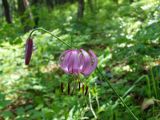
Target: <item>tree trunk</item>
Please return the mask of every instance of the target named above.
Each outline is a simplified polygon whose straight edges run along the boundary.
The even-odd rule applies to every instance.
[[[31,29],[32,28],[30,24],[32,21],[33,23],[33,17],[30,9],[29,9],[29,1],[27,0],[18,0],[18,11],[21,17],[21,22],[24,26],[24,31],[27,31]],[[29,13],[27,13],[25,14],[26,9],[28,9]]]
[[[7,0],[2,0],[2,3],[4,8],[4,12],[7,23],[12,23],[12,21],[10,11],[9,4]]]
[[[118,0],[113,0],[113,2],[116,2],[114,3],[118,4]]]
[[[77,15],[78,19],[79,19],[83,18],[84,12],[84,3],[85,5],[84,0],[79,0],[78,3],[78,11]]]
[[[53,0],[46,0],[46,3],[49,8],[52,9],[54,6]]]
[[[40,5],[42,2],[42,0],[32,0],[31,5],[36,7],[34,8],[36,9],[34,9],[32,13],[33,13],[33,17],[35,25],[34,28],[38,27],[39,22],[39,18],[38,9],[35,8],[39,8],[42,6]]]
[[[88,4],[90,9],[92,13],[94,12],[93,5],[93,0],[88,0]]]
[[[69,0],[70,3],[74,3],[76,1],[74,0]]]
[[[134,1],[135,0],[130,0],[130,3],[133,3]]]

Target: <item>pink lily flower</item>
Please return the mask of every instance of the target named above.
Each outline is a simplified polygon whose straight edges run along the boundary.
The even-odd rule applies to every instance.
[[[82,74],[85,76],[87,76],[91,74],[93,72],[97,66],[98,60],[96,55],[95,54],[92,50],[89,50],[88,52],[82,49],[78,50],[67,50],[61,54],[60,59],[60,66],[63,71],[68,74],[76,74],[76,75],[81,73]]]
[[[25,53],[25,64],[28,65],[29,65],[30,62],[33,49],[33,41],[30,37],[26,42]]]

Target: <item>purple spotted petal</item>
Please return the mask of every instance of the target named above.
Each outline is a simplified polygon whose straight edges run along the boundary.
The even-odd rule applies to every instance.
[[[83,69],[85,62],[84,61],[84,57],[82,53],[80,51],[79,57],[79,61],[80,59],[79,64],[79,71],[81,72]]]
[[[69,73],[68,66],[69,61],[68,63],[69,59],[70,61],[70,57],[72,53],[70,52],[73,50],[68,50],[63,53],[62,54],[60,57],[60,65],[61,69],[65,71],[67,73]]]
[[[68,65],[69,73],[78,74],[79,72],[79,61],[80,63],[79,55],[79,51],[77,50],[73,50],[69,61],[68,60],[69,64]]]
[[[78,50],[68,50],[63,53],[62,54],[60,57],[60,66],[63,71],[64,69],[64,72],[72,74],[76,74],[80,73],[80,68],[79,70],[80,66],[79,52],[80,53]]]
[[[29,65],[30,62],[33,49],[33,41],[30,37],[26,42],[25,56],[25,64],[28,65]]]
[[[83,75],[87,76],[93,72],[97,66],[98,60],[96,56],[92,50],[89,50],[89,53],[92,61],[91,62],[89,66],[83,71],[82,72]]]
[[[91,50],[88,52],[84,51],[86,50],[81,49],[79,50],[68,50],[62,53],[60,57],[60,66],[63,71],[69,74],[76,74],[76,75],[80,73],[81,73],[86,76],[92,73],[95,68],[96,68],[97,64],[97,58],[95,54]]]
[[[84,62],[82,69],[82,71],[83,71],[89,67],[91,62],[91,57],[90,56],[85,50],[81,49],[82,55],[82,59]]]

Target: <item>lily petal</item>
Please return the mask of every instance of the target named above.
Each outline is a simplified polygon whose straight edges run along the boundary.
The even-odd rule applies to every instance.
[[[81,49],[79,50],[68,50],[62,53],[59,60],[60,62],[60,66],[63,71],[68,74],[76,74],[76,75],[80,73],[86,76],[92,73],[95,68],[96,68],[98,61],[96,56],[93,51],[89,50],[89,52],[84,51],[86,50]]]
[[[84,70],[87,69],[90,65],[91,61],[91,57],[90,56],[85,50],[81,49],[80,49],[82,53],[83,57],[82,59],[84,62],[83,66],[82,71],[86,71]]]
[[[92,50],[89,50],[89,53],[92,60],[89,67],[87,67],[83,72],[82,70],[82,74],[85,76],[88,76],[90,74],[96,69],[98,62],[97,56],[96,56]]]
[[[71,55],[71,51],[73,50],[68,50],[64,52],[63,52],[61,56],[60,57],[60,65],[61,69],[65,71],[67,73],[69,73],[68,66],[68,62],[70,58]]]
[[[73,50],[69,61],[68,60],[69,64],[68,65],[69,73],[76,74],[80,73],[79,72],[79,61],[80,63],[79,56],[79,51],[77,50]]]

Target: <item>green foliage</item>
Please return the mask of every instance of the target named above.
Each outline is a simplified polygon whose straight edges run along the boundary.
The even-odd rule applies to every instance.
[[[160,59],[159,48],[160,32],[160,23],[159,19],[160,13],[160,2],[157,0],[136,0],[132,3],[124,0],[119,0],[118,4],[110,0],[97,0],[97,3],[94,3],[94,12],[90,11],[89,6],[86,5],[86,8],[84,17],[81,21],[77,21],[76,15],[77,5],[76,3],[56,6],[51,11],[42,5],[40,10],[36,11],[36,5],[32,8],[39,18],[39,26],[47,29],[75,48],[91,49],[97,54],[99,61],[98,67],[102,70],[105,77],[110,80],[111,83],[127,104],[140,120],[160,120],[160,80],[160,71],[159,67]],[[116,96],[108,86],[105,80],[102,79],[96,70],[90,77],[79,77],[84,84],[89,86],[89,93],[91,94],[91,98],[83,94],[81,90],[72,95],[67,95],[67,85],[69,81],[76,81],[77,77],[64,74],[59,68],[58,61],[60,53],[69,48],[56,40],[48,34],[41,31],[35,32],[33,37],[36,49],[33,54],[30,66],[28,67],[24,65],[24,45],[29,33],[23,33],[23,26],[20,22],[20,17],[14,14],[14,24],[9,25],[3,22],[0,26],[0,90],[0,119],[11,120],[43,120],[62,119],[72,120],[87,119],[92,120],[96,119],[91,109],[90,102],[96,115],[99,120],[132,120],[132,118],[127,110],[122,105]],[[63,81],[64,85],[64,93],[61,92],[60,86]]]

